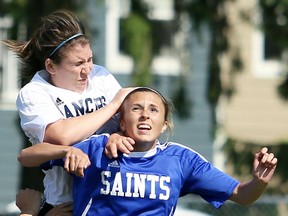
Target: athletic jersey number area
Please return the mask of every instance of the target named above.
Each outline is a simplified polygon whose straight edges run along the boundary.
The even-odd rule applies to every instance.
[[[158,143],[156,148],[147,152],[136,153],[134,152],[130,155],[121,155],[116,159],[109,159],[104,154],[104,148],[109,135],[96,135],[73,146],[81,149],[84,152],[89,155],[91,166],[86,169],[84,178],[74,176],[73,190],[74,202],[74,215],[103,215],[107,216],[111,215],[129,215],[133,216],[137,215],[173,215],[179,197],[191,193],[199,195],[204,199],[215,207],[218,208],[228,199],[239,182],[233,178],[215,168],[206,160],[196,152],[182,145],[170,142],[163,144]],[[63,159],[60,160],[50,161],[48,165],[63,165]]]

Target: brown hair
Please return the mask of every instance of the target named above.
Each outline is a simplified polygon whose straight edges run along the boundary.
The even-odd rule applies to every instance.
[[[65,50],[74,45],[80,43],[85,44],[90,43],[89,38],[86,36],[84,34],[84,29],[78,18],[72,13],[66,10],[59,10],[52,13],[47,16],[42,18],[39,27],[35,31],[30,39],[30,40],[23,42],[11,40],[3,40],[2,42],[9,48],[16,53],[22,62],[20,74],[23,84],[25,84],[30,81],[37,71],[45,69],[45,60],[49,57],[56,64],[61,62],[61,60],[65,55]],[[79,34],[79,32],[83,34],[69,41],[56,51],[53,55],[49,56],[53,50],[63,42],[74,35]]]

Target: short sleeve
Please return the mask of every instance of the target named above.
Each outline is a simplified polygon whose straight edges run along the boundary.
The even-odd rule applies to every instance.
[[[214,207],[219,208],[232,194],[234,190],[239,183],[236,179],[221,171],[216,168],[210,163],[197,154],[195,152],[192,157],[187,155],[184,157],[190,159],[184,160],[183,165],[184,186],[182,190],[182,195],[186,195],[187,193],[191,193],[199,195],[205,200],[214,206]]]
[[[34,144],[43,141],[46,127],[48,124],[56,121],[60,119],[64,118],[60,111],[58,110],[49,94],[42,88],[38,86],[34,86],[28,84],[20,90],[19,94],[16,101],[16,105],[18,110],[21,121],[21,126],[27,137],[28,136],[31,143]]]

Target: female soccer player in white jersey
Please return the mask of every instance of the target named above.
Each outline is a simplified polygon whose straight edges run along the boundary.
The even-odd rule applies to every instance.
[[[101,66],[93,64],[93,54],[91,50],[89,39],[85,34],[84,30],[77,17],[69,11],[61,10],[52,13],[42,19],[40,25],[29,40],[25,42],[20,42],[9,40],[3,42],[14,51],[22,61],[22,65],[21,76],[24,81],[30,81],[20,91],[16,103],[20,116],[22,128],[32,144],[40,143],[44,141],[53,143],[59,145],[71,145],[84,139],[95,133],[110,132],[108,133],[116,132],[118,128],[118,122],[111,120],[108,124],[104,125],[116,112],[130,89],[121,89],[121,87],[112,74]],[[57,167],[45,172],[44,184],[46,203],[44,210],[63,203],[72,201],[72,179],[62,168]],[[117,136],[114,141],[133,143],[133,140]]]
[[[264,192],[276,168],[277,158],[264,147],[261,151],[255,154],[253,165],[253,177],[251,181],[242,183],[214,167],[198,153],[180,144],[172,142],[159,143],[158,138],[170,125],[170,111],[168,101],[156,91],[150,88],[138,88],[130,93],[124,101],[121,110],[120,126],[124,134],[135,140],[134,151],[130,154],[119,154],[118,158],[111,159],[105,156],[104,149],[109,135],[95,135],[71,147],[59,146],[55,149],[50,143],[44,143],[24,149],[19,156],[19,160],[26,166],[38,166],[44,162],[51,160],[43,166],[47,167],[58,165],[63,166],[68,171],[74,173],[74,215],[132,215],[173,215],[179,197],[190,193],[198,195],[218,209],[228,199],[243,205],[251,204]],[[46,148],[53,148],[53,155],[47,153]]]

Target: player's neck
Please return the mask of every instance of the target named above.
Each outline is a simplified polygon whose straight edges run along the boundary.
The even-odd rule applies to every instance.
[[[156,141],[152,142],[136,142],[134,146],[133,146],[134,148],[133,152],[146,152],[150,150],[155,148],[156,146]]]

